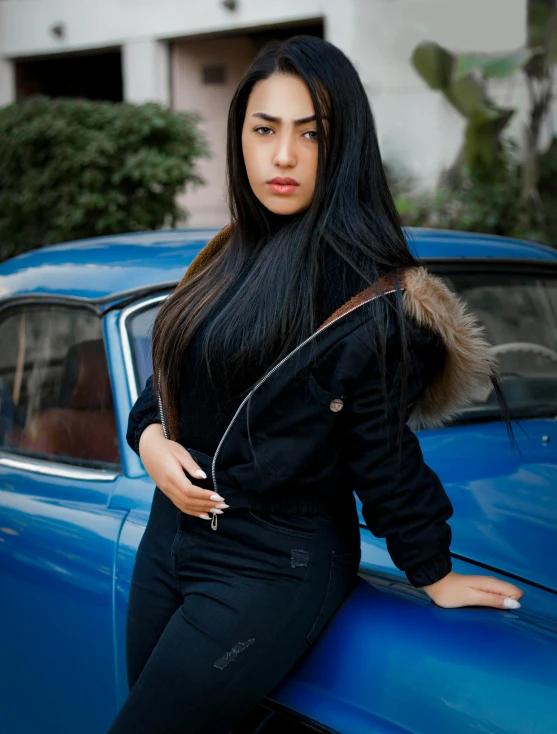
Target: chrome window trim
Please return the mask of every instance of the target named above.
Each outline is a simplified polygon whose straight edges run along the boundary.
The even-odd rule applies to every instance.
[[[0,466],[4,466],[25,471],[68,479],[75,479],[89,481],[111,482],[120,476],[120,472],[100,469],[90,469],[72,466],[64,463],[47,461],[38,458],[28,457],[23,458],[18,455],[0,450]]]
[[[169,294],[165,294],[146,299],[129,306],[122,310],[119,321],[120,340],[122,348],[125,370],[127,377],[128,388],[130,397],[132,404],[136,402],[139,394],[133,363],[132,351],[129,333],[127,327],[127,320],[131,315],[156,303],[162,302],[168,298]]]

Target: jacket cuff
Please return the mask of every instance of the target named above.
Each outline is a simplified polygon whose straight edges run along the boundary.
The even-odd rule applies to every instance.
[[[139,442],[142,434],[145,428],[149,425],[155,423],[161,423],[160,416],[157,409],[156,411],[151,411],[144,416],[137,426],[135,432],[134,446],[134,450],[139,457]]]
[[[412,585],[416,588],[432,584],[446,576],[452,569],[452,560],[449,552],[444,552],[437,555],[431,558],[423,564],[411,570],[405,571],[406,576]]]

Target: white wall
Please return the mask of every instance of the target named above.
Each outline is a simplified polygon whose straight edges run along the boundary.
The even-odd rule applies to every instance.
[[[354,26],[356,34],[351,56],[367,89],[376,119],[382,152],[386,160],[406,167],[416,177],[419,186],[432,186],[440,170],[451,164],[461,144],[465,122],[440,93],[432,91],[414,69],[410,59],[414,48],[424,40],[434,41],[455,52],[503,52],[513,50],[525,43],[526,0],[391,0],[358,0],[356,9]],[[519,114],[513,124],[513,132],[519,132],[524,118]],[[504,96],[509,87],[502,83],[500,92]]]
[[[319,0],[238,0],[238,11],[232,12],[224,8],[218,0],[96,0],[2,0],[0,4],[0,54],[10,57],[121,45],[128,42],[149,39],[177,38],[202,33],[208,33],[316,17],[320,14]],[[65,23],[67,34],[63,40],[56,39],[49,31],[54,23]]]
[[[154,39],[141,39],[131,41],[122,45],[122,64],[123,96],[126,101],[137,103],[153,101],[166,105],[170,103],[169,74],[169,57],[168,44]]]
[[[0,107],[9,104],[15,100],[15,70],[11,61],[1,58],[0,59]]]

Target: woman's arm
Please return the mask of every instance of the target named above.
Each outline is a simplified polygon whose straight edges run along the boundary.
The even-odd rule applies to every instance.
[[[386,538],[387,547],[393,561],[415,587],[433,583],[447,575],[452,569],[450,552],[451,528],[447,521],[453,514],[453,507],[436,473],[425,463],[417,436],[405,424],[402,432],[400,462],[398,457],[401,384],[400,370],[401,354],[398,331],[391,334],[387,342],[385,387],[388,398],[385,406],[379,361],[376,354],[362,340],[362,350],[369,358],[345,404],[342,452],[349,480],[362,502],[364,518],[369,529],[377,537]],[[427,381],[443,364],[444,350],[433,334],[425,329],[414,329],[408,326],[409,338],[407,404],[411,404],[418,396]]]
[[[207,478],[205,473],[190,454],[180,443],[166,439],[163,433],[158,404],[153,387],[152,375],[147,381],[143,391],[135,403],[129,415],[126,439],[131,448],[139,455],[147,472],[155,484],[182,512],[207,520],[211,519],[209,512],[220,514],[228,507],[221,496],[210,490],[203,489],[193,484],[186,475],[184,470],[194,477]]]
[[[349,481],[362,501],[362,512],[368,528],[377,537],[384,537],[392,560],[414,587],[422,587],[438,606],[450,608],[476,605],[503,608],[517,608],[524,591],[513,585],[490,576],[456,574],[452,569],[450,550],[452,531],[447,521],[454,513],[453,507],[436,473],[425,463],[417,437],[406,424],[410,412],[407,408],[401,442],[400,463],[398,438],[401,388],[400,371],[401,355],[398,332],[388,339],[386,359],[386,389],[388,397],[386,411],[377,355],[369,349],[370,359],[346,402],[341,448]],[[444,347],[430,330],[409,324],[408,406],[412,404],[443,363]]]
[[[144,389],[137,399],[129,415],[126,437],[127,442],[132,449],[139,455],[139,442],[144,429],[149,425],[155,423],[161,423],[160,415],[158,405],[153,386],[153,376],[151,375],[147,380]]]

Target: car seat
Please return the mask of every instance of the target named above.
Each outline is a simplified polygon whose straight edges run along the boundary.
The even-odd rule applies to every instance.
[[[79,460],[112,463],[119,463],[118,440],[109,373],[102,339],[81,342],[70,347],[64,361],[57,407],[50,407],[31,417],[22,431],[16,446],[23,451]]]

